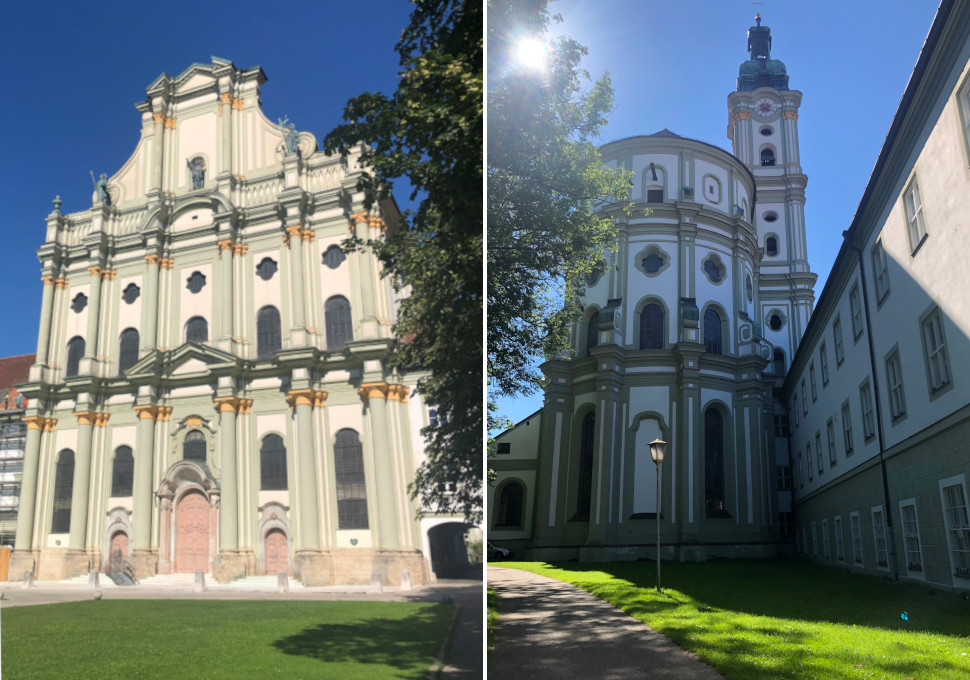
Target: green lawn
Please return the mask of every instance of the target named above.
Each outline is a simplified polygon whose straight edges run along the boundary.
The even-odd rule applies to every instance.
[[[827,680],[874,678],[965,680],[970,677],[970,605],[967,596],[941,592],[920,585],[900,584],[790,560],[718,560],[702,563],[662,563],[664,594],[656,594],[654,562],[559,564],[508,562],[501,566],[523,569],[571,583],[613,604],[689,649],[728,677],[738,680],[780,679]]]
[[[447,630],[452,611],[451,605],[373,602],[239,601],[102,601],[6,608],[2,612],[2,671],[4,680],[27,678],[70,680],[77,678],[227,678],[337,678],[343,679],[424,678]]]
[[[498,608],[498,598],[496,593],[490,586],[487,590],[487,649],[490,651],[494,644],[494,638],[498,624],[499,617]]]

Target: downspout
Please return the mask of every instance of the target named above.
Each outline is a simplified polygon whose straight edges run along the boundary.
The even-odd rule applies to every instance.
[[[882,476],[885,508],[886,530],[889,534],[887,545],[892,554],[889,560],[894,581],[898,580],[898,568],[896,562],[896,555],[895,534],[893,530],[888,483],[888,477],[884,454],[885,446],[883,420],[881,407],[871,322],[863,255],[861,250],[848,241],[849,231],[843,231],[844,244],[856,253],[858,257],[866,326],[866,332],[869,350],[874,399],[874,408],[876,415],[880,465]]]

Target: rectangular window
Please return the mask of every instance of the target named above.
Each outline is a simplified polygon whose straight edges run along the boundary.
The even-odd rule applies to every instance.
[[[886,360],[886,372],[892,418],[895,420],[905,415],[906,409],[903,385],[901,366],[898,350],[894,349]]]
[[[789,435],[788,424],[788,418],[786,414],[774,414],[774,431],[776,437],[785,437]]]
[[[804,488],[803,463],[803,454],[799,451],[797,458],[797,471],[799,488]]]
[[[819,558],[818,557],[818,548],[817,531],[817,527],[816,522],[811,522],[812,546],[812,554],[815,559]]]
[[[805,456],[806,454],[806,464],[808,475],[809,482],[814,479],[814,468],[812,464],[811,444],[810,440],[806,447]]]
[[[944,518],[947,541],[952,566],[955,576],[970,579],[970,519],[967,508],[965,480],[964,475],[959,475],[940,482]]]
[[[915,177],[904,192],[904,204],[908,228],[908,234],[912,254],[914,255],[926,237],[926,229],[922,203],[917,181]]]
[[[863,558],[860,521],[858,512],[854,512],[850,514],[850,526],[853,546],[854,562],[863,566]]]
[[[829,383],[829,373],[828,369],[826,345],[824,341],[821,344],[819,352],[820,369],[821,373],[823,387]]]
[[[820,431],[815,432],[815,444],[817,464],[818,472],[820,476],[823,472],[823,462]]]
[[[885,527],[885,521],[883,513],[882,506],[876,506],[871,509],[876,561],[877,567],[888,567],[887,549]]]
[[[830,552],[830,539],[828,529],[828,519],[823,519],[821,524],[822,532],[823,558],[827,560],[831,559]]]
[[[793,411],[792,411],[794,423],[796,427],[799,425],[798,410],[798,398],[797,393],[793,393]]]
[[[949,383],[950,379],[949,365],[943,330],[942,316],[938,307],[921,321],[924,354],[926,359],[927,373],[931,392],[935,392]]]
[[[836,555],[839,562],[845,562],[844,544],[843,541],[841,516],[836,516],[833,521],[833,527],[835,534]]]
[[[881,241],[877,241],[871,252],[877,301],[881,303],[890,291],[888,275],[887,260]]]
[[[801,387],[802,409],[803,415],[807,415],[808,407],[808,403],[805,378],[803,378],[801,382]]]
[[[779,512],[781,536],[785,537],[789,537],[793,536],[794,532],[793,517],[791,512]]]
[[[830,467],[834,467],[836,464],[836,444],[834,424],[834,421],[831,417],[827,422],[826,426],[827,432],[827,439]]]
[[[817,399],[817,388],[816,377],[814,367],[814,363],[810,363],[810,382],[811,388],[812,398],[813,404]]]
[[[662,189],[647,189],[647,203],[664,203],[664,193]]]
[[[855,284],[850,292],[850,305],[853,337],[857,342],[863,331],[863,321],[861,301],[859,291],[858,284]]]
[[[868,378],[860,387],[860,397],[861,409],[863,420],[864,437],[866,441],[872,438],[875,434],[875,425],[870,384]]]
[[[510,442],[497,442],[496,454],[510,454],[511,450],[511,446]]]
[[[915,498],[900,502],[900,512],[902,523],[902,532],[908,570],[922,572],[922,562],[918,523],[915,504]]]
[[[847,399],[842,406],[842,416],[844,440],[845,454],[847,457],[851,455],[853,451],[852,431],[850,405]]]
[[[779,490],[791,490],[791,472],[789,466],[785,465],[777,465],[778,479],[778,486]]]
[[[833,324],[833,333],[836,362],[838,367],[844,362],[844,352],[842,340],[841,319],[837,317]]]

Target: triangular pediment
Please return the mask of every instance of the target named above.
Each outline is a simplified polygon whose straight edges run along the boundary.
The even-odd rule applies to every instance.
[[[196,343],[185,343],[177,348],[169,351],[154,350],[128,369],[125,374],[129,380],[149,376],[181,376],[205,374],[215,365],[236,364],[240,359],[232,354],[210,346]]]

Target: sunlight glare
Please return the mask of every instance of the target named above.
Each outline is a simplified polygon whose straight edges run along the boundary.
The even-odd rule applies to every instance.
[[[544,67],[546,55],[546,46],[544,42],[536,38],[525,38],[519,41],[517,49],[517,60],[524,66],[534,69],[541,69]]]

